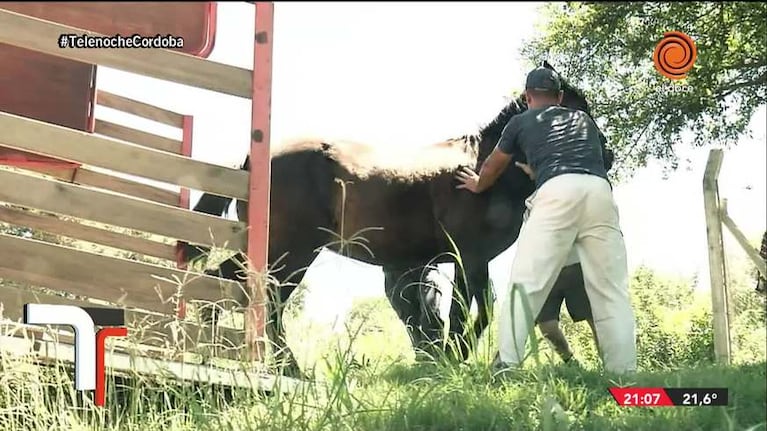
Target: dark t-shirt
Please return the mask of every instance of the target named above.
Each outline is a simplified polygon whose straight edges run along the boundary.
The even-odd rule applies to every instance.
[[[570,173],[591,174],[608,180],[603,155],[604,139],[598,128],[589,115],[581,111],[558,106],[550,106],[545,108],[531,109],[512,117],[505,127],[497,147],[506,154],[521,150],[526,155],[526,161],[532,168],[536,175],[536,189],[548,180],[558,175]]]

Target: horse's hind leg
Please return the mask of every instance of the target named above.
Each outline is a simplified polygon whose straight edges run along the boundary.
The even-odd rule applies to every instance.
[[[246,272],[242,271],[244,259],[239,253],[221,263],[218,268],[204,271],[206,275],[212,276],[239,282],[239,289],[235,292],[231,292],[232,299],[241,306],[246,306],[247,304],[244,288],[247,285],[243,282]],[[200,321],[205,325],[216,326],[219,316],[219,307],[214,304],[209,306],[204,306],[200,308],[199,313]]]
[[[272,276],[280,285],[270,283],[268,291],[267,320],[266,331],[271,344],[274,360],[281,374],[290,377],[305,379],[306,377],[301,370],[293,352],[287,344],[286,333],[283,319],[286,303],[301,281],[306,271],[316,256],[314,251],[310,250],[299,254],[294,251],[287,254],[284,260],[280,260],[276,265],[281,268]]]
[[[287,344],[286,337],[286,333],[283,320],[284,308],[291,295],[297,286],[297,284],[286,284],[274,285],[270,284],[268,291],[267,316],[268,322],[266,329],[267,336],[272,344],[272,350],[277,367],[281,374],[289,377],[300,378],[305,378],[291,349]]]
[[[293,354],[285,340],[285,331],[282,318],[284,306],[292,293],[295,289],[295,285],[285,283],[279,286],[270,283],[267,289],[267,295],[265,331],[270,342],[275,360],[285,376],[304,378]],[[207,270],[206,274],[240,282],[243,287],[248,285],[244,282],[247,273],[242,268],[247,268],[245,255],[238,253],[224,261],[216,270]],[[215,324],[218,317],[218,310],[214,307],[204,307],[200,313],[202,322],[206,324]],[[249,301],[245,289],[234,295],[235,301],[241,306],[247,306]]]

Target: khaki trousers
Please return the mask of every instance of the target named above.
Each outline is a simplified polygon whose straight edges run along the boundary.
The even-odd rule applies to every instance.
[[[501,299],[498,340],[500,360],[515,367],[522,363],[528,336],[534,326],[534,319],[539,313],[563,266],[580,261],[583,269],[586,291],[590,301],[597,333],[603,353],[604,366],[608,372],[623,373],[636,371],[635,320],[628,293],[628,273],[625,244],[620,230],[618,210],[613,198],[611,187],[605,179],[588,174],[563,174],[548,180],[529,201],[529,214],[519,236],[509,284]],[[529,306],[527,311],[522,296],[523,291]],[[512,302],[512,287],[516,285],[514,297]]]

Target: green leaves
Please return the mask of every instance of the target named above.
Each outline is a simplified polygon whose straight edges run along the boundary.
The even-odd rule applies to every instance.
[[[679,143],[696,146],[733,144],[744,134],[755,110],[767,102],[767,19],[767,4],[740,2],[716,3],[698,2],[650,3],[636,2],[612,3],[569,2],[550,4],[542,9],[544,17],[540,35],[525,44],[521,54],[533,65],[547,59],[567,78],[586,91],[596,118],[616,154],[616,168],[611,172],[616,179],[627,176],[653,158],[660,159],[673,168],[678,160],[673,147]],[[655,46],[667,31],[681,31],[691,36],[696,43],[698,58],[684,81],[673,81],[659,74],[654,66],[652,58]],[[689,91],[678,91],[681,84]]]

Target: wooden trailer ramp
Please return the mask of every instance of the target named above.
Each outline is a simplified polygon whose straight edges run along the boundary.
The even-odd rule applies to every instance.
[[[185,115],[102,90],[97,90],[95,100],[97,107],[94,134],[113,138],[189,157],[192,152],[193,117],[189,115]],[[189,188],[183,188],[179,191],[169,190],[169,187],[160,187],[138,181],[130,176],[117,172],[90,166],[81,166],[71,174],[68,170],[38,164],[22,166],[23,169],[36,172],[81,185],[108,190],[137,197],[164,204],[189,208]],[[171,127],[176,130],[177,139],[173,139],[124,126],[99,118],[102,107],[156,123]]]
[[[167,261],[177,261],[177,249],[173,240],[152,235],[155,239],[147,239],[145,234],[141,237],[119,232],[102,225],[89,226],[87,220],[65,219],[59,217],[0,206],[0,221],[77,239]],[[98,118],[102,111],[96,109],[95,134],[136,143],[140,145],[191,157],[193,117],[189,115],[184,115],[99,89],[96,94],[97,105],[125,114],[174,128],[179,139],[172,139],[135,129]],[[168,205],[189,208],[189,188],[184,188],[175,192],[172,188],[154,186],[118,172],[86,166],[81,166],[71,171],[40,164],[27,164],[18,167],[24,170],[46,175],[63,181],[132,196]]]
[[[72,162],[80,166],[70,179],[39,166],[0,169],[0,222],[35,229],[35,238],[0,233],[0,305],[4,322],[19,322],[24,302],[109,304],[127,309],[129,340],[107,342],[124,353],[167,360],[185,360],[183,367],[191,367],[189,355],[241,358],[243,346],[252,348],[246,359],[261,359],[264,351],[264,297],[262,276],[252,276],[245,293],[241,284],[174,268],[172,248],[178,240],[232,250],[247,250],[257,273],[265,268],[268,226],[269,152],[269,102],[271,79],[271,33],[273,6],[270,2],[256,4],[257,46],[253,71],[226,65],[167,50],[59,49],[50,43],[62,33],[96,33],[0,9],[0,41],[42,53],[106,66],[253,100],[253,140],[250,151],[255,165],[252,173],[191,159],[191,118],[121,96],[99,91],[96,103],[181,129],[181,139],[171,139],[99,119],[92,134],[0,111],[1,146]],[[252,226],[189,211],[188,188],[249,201]],[[244,295],[249,297],[245,326],[220,321],[215,327],[204,327],[194,320],[196,313],[178,317],[177,303],[181,301],[232,308],[231,298]],[[83,241],[120,250],[124,256],[103,254],[79,248]],[[21,338],[1,335],[0,346],[23,348]],[[40,230],[56,235],[52,243],[38,239]],[[152,182],[180,188],[179,193],[152,186]],[[181,357],[167,357],[171,346]],[[27,328],[21,333],[28,334],[41,331]]]
[[[66,292],[81,298],[96,298],[118,306],[163,314],[151,316],[139,313],[136,321],[152,321],[149,339],[140,341],[150,345],[160,343],[165,347],[178,346],[178,332],[167,325],[181,298],[201,301],[231,310],[235,305],[230,299],[245,296],[240,284],[173,268],[176,259],[174,241],[179,239],[238,250],[245,249],[246,229],[245,224],[186,210],[177,205],[185,205],[182,193],[175,192],[174,206],[127,194],[111,190],[117,179],[109,170],[102,174],[104,188],[73,183],[68,179],[45,177],[32,166],[31,170],[0,169],[0,222],[69,238],[69,245],[78,245],[77,249],[64,245],[0,234],[0,277]],[[243,341],[242,322],[236,330],[230,327],[208,328],[207,332],[197,322],[184,324],[182,352],[237,358]],[[56,132],[76,132],[80,138],[100,140],[92,148],[91,155],[101,152],[100,141],[110,142],[115,150],[126,146],[140,155],[142,151],[168,154],[181,161],[183,157],[123,141],[76,131],[0,112],[0,122],[13,116],[15,132],[3,136],[3,144],[15,146],[24,140],[12,139],[20,134],[19,129],[29,127],[34,129],[57,128]],[[0,290],[5,317],[18,321],[24,302],[36,302],[31,292],[17,291],[12,295],[10,287]],[[90,253],[82,250],[82,242],[106,246],[134,259]],[[83,161],[68,154],[69,145],[59,145],[59,156],[68,160]],[[47,295],[45,299],[58,303],[64,298]],[[142,263],[148,257],[153,257],[154,264]],[[245,172],[221,167],[239,175]],[[161,241],[147,238],[150,233]],[[56,142],[80,142],[63,139]],[[130,235],[131,231],[137,232],[141,236]]]
[[[225,327],[207,328],[171,316],[129,309],[126,313],[126,326],[130,327],[128,339],[107,338],[106,361],[107,373],[132,378],[139,376],[158,376],[178,382],[198,383],[271,393],[277,392],[286,393],[306,390],[311,386],[316,386],[317,382],[309,383],[286,377],[275,376],[261,363],[226,360],[225,352],[238,350],[242,345],[226,345],[227,337],[241,339],[241,335],[231,333],[243,331]],[[2,288],[3,302],[0,306],[0,355],[11,355],[24,362],[42,365],[53,365],[59,363],[74,364],[74,335],[69,328],[32,326],[21,324],[23,303],[39,303],[64,304],[97,307],[106,307],[115,305],[102,301],[89,301],[64,298],[41,290],[5,284]]]
[[[177,384],[196,383],[270,393],[298,393],[324,385],[320,382],[306,382],[270,373],[263,367],[248,367],[246,363],[241,362],[225,361],[215,358],[203,363],[146,349],[146,345],[130,344],[107,339],[106,344],[105,360],[108,374],[132,378],[143,376],[166,378]],[[0,357],[7,355],[13,356],[18,362],[34,365],[57,365],[63,363],[73,368],[75,358],[74,337],[72,333],[50,328],[34,327],[13,322],[0,321],[0,339]]]

